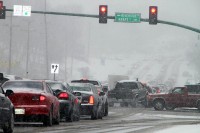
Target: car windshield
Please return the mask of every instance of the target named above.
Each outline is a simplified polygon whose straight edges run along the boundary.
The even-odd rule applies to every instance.
[[[90,87],[76,86],[70,86],[73,91],[89,91],[87,92],[91,91],[91,88]]]
[[[42,82],[30,82],[32,81],[28,82],[30,81],[24,81],[18,82],[12,81],[14,82],[6,82],[3,86],[3,87],[6,91],[7,89],[16,90],[20,89],[21,91],[21,89],[26,90],[33,89],[38,90],[42,90],[43,89],[42,84]]]
[[[46,83],[54,90],[65,90],[65,87],[60,83]]]
[[[120,88],[131,89],[137,89],[137,83],[131,82],[121,82],[123,83],[118,83],[116,84],[116,88]]]

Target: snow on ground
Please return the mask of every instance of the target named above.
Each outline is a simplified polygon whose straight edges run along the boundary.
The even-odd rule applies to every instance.
[[[183,86],[189,78],[194,78],[195,70],[189,65],[188,64],[187,60],[183,60],[182,58],[164,57],[160,58],[156,57],[147,57],[139,55],[135,55],[133,56],[124,56],[112,57],[90,58],[88,62],[86,62],[74,59],[71,65],[73,69],[70,70],[70,80],[73,79],[78,79],[83,78],[94,79],[102,81],[106,81],[108,77],[108,75],[125,75],[129,76],[129,78],[134,80],[137,78],[142,81],[147,82],[153,80],[161,80],[161,82],[165,82],[170,79],[174,79],[176,83],[175,85],[178,86]]]
[[[199,133],[200,131],[200,125],[198,124],[196,125],[184,125],[174,126],[170,128],[165,129],[158,131],[154,132],[157,133]]]

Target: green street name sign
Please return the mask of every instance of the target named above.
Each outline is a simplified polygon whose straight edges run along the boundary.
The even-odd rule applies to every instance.
[[[135,23],[140,23],[141,21],[140,22],[141,14],[139,13],[115,13],[115,22],[120,22]]]

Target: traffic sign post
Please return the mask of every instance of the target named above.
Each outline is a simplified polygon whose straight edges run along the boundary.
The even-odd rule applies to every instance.
[[[59,64],[51,64],[51,73],[53,73],[54,75],[54,81],[55,79],[55,74],[57,74],[59,73]]]
[[[140,17],[141,19],[141,14],[139,13],[115,13],[115,22],[119,22],[134,23],[140,23],[141,22]]]

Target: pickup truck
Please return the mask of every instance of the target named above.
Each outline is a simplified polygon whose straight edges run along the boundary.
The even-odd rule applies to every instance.
[[[176,87],[172,89],[170,89],[168,93],[162,94],[148,94],[147,97],[147,102],[148,106],[153,106],[155,110],[163,110],[165,107],[167,111],[168,110],[173,110],[178,107],[195,107],[199,109],[200,111],[200,94],[199,92],[195,92],[190,90],[189,87],[185,86],[186,87]]]
[[[110,106],[114,106],[115,101],[116,102],[119,103],[121,107],[131,105],[129,106],[136,107],[137,107],[139,102],[145,105],[146,101],[145,101],[146,99],[147,89],[145,89],[141,82],[137,81],[129,80],[120,80],[122,81],[118,81],[114,89],[109,91],[108,93],[109,103]]]

